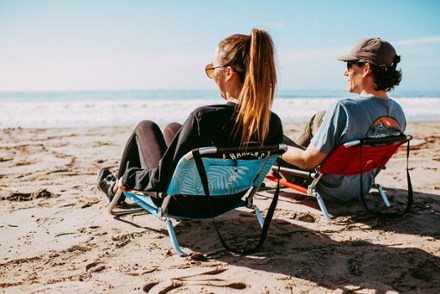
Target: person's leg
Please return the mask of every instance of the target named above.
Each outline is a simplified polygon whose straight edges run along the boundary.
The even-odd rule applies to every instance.
[[[283,133],[283,139],[282,143],[288,145],[288,146],[292,146],[305,150],[306,148],[300,145],[299,145],[294,141],[285,135]]]
[[[138,124],[129,138],[125,147],[121,160],[118,172],[118,177],[116,178],[107,168],[101,169],[98,173],[98,187],[107,197],[109,202],[112,200],[115,194],[117,178],[122,177],[128,167],[140,167],[146,169],[156,168],[159,162],[167,148],[165,141],[159,127],[153,121],[143,121]],[[122,195],[117,204],[123,204],[125,197]]]
[[[105,168],[100,170],[98,173],[98,187],[107,197],[110,203],[115,195],[116,183],[118,178],[120,178],[128,167],[136,166],[140,166],[140,162],[139,158],[138,149],[136,141],[136,133],[137,132],[133,131],[128,140],[125,146],[118,171],[117,178],[111,173],[109,169]],[[122,195],[119,202],[123,205],[125,197]]]
[[[176,122],[172,122],[165,127],[163,131],[164,138],[167,146],[169,146],[175,135],[180,129],[182,125],[181,124]]]
[[[158,125],[151,121],[146,120],[139,123],[134,130],[127,143],[121,159],[120,165],[118,173],[118,178],[122,177],[128,167],[140,167],[146,169],[156,168],[167,148],[163,135]]]
[[[123,152],[119,166],[119,168],[117,178],[123,177],[122,176],[127,168],[136,166],[140,167],[141,166],[138,153],[138,149],[136,139],[136,134],[133,130],[133,132],[128,139]]]
[[[307,148],[310,143],[311,140],[316,133],[322,123],[326,111],[319,111],[313,115],[307,125],[297,137],[294,141],[297,145],[304,146],[302,147]]]

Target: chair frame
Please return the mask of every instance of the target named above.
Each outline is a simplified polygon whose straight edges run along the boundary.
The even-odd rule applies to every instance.
[[[312,180],[311,184],[306,188],[271,175],[267,176],[268,179],[279,182],[280,184],[293,189],[309,196],[315,197],[322,212],[326,219],[330,222],[331,218],[323,200],[316,188],[321,178],[324,174],[351,175],[360,175],[360,179],[361,195],[364,206],[369,210],[364,199],[362,183],[362,174],[377,169],[384,169],[386,164],[389,160],[396,152],[401,145],[407,143],[407,165],[408,195],[409,199],[405,212],[409,210],[412,203],[412,188],[408,169],[409,143],[412,138],[412,135],[403,135],[381,137],[377,138],[365,137],[349,141],[337,147],[327,158],[322,165],[311,171],[297,169],[284,167],[272,167],[273,171],[278,170],[282,175],[283,173]],[[390,207],[390,203],[381,185],[373,181],[372,187],[377,189],[387,207]],[[374,158],[363,157],[363,153],[372,154]],[[381,154],[377,157],[375,154]]]
[[[137,191],[123,192],[119,189],[109,205],[108,212],[112,215],[122,215],[134,213],[146,210],[159,219],[165,222],[171,242],[172,246],[180,257],[188,256],[180,249],[171,219],[214,219],[214,217],[184,217],[168,213],[168,207],[173,196],[179,195],[179,187],[174,191],[170,184],[166,192],[146,191]],[[224,155],[233,153],[254,152],[267,152],[268,154],[261,162],[260,167],[253,180],[252,184],[241,192],[247,191],[242,197],[246,197],[246,201],[242,201],[237,206],[232,208],[245,207],[254,210],[261,228],[264,229],[265,221],[258,207],[253,202],[253,197],[258,190],[270,169],[277,158],[287,150],[287,146],[284,144],[270,146],[249,146],[245,148],[229,148],[205,147],[193,149],[181,158],[179,162],[194,160],[197,165],[197,160],[203,164],[203,160],[219,156],[223,156],[223,160],[225,160]],[[118,200],[123,195],[141,207],[130,208],[126,209],[117,207]],[[207,174],[203,167],[197,166],[197,171],[203,183],[203,173]],[[159,198],[163,199],[161,206],[157,206],[152,200],[152,198]],[[195,196],[210,196],[209,188],[204,186],[204,193]],[[179,163],[174,173],[173,178],[179,173]],[[256,160],[254,159],[243,159],[243,161]],[[219,234],[222,244],[226,247],[222,239]],[[266,224],[268,230],[269,224]],[[270,223],[270,219],[266,222]],[[217,233],[219,233],[216,226]]]

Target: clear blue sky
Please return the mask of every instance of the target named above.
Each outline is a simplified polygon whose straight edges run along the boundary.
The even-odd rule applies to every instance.
[[[440,1],[418,0],[331,1],[327,0],[281,1],[208,1],[169,1],[165,0],[149,1],[39,0],[0,0],[0,91],[103,90],[188,89],[215,89],[214,83],[205,76],[204,66],[212,60],[214,50],[219,41],[234,33],[249,34],[252,27],[258,27],[266,30],[272,35],[276,48],[279,67],[279,90],[297,89],[346,90],[346,81],[343,76],[344,64],[335,58],[346,53],[360,37],[380,37],[392,43],[402,57],[401,67],[404,77],[399,89],[412,90],[440,90]]]

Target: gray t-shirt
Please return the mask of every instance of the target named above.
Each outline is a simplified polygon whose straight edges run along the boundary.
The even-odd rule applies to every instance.
[[[328,154],[338,146],[353,139],[367,135],[372,125],[378,118],[386,116],[393,118],[398,122],[402,131],[406,130],[406,119],[401,107],[396,101],[383,99],[372,96],[357,96],[359,97],[341,99],[328,110],[320,127],[316,135],[312,138],[311,144],[317,148],[320,152]],[[360,196],[360,182],[359,175],[353,176],[344,176],[327,174],[322,177],[317,186],[317,190],[324,199],[329,200],[339,200],[346,201],[354,198]],[[368,192],[373,183],[373,179],[376,171],[371,171],[368,175],[364,174],[363,179],[364,194]]]

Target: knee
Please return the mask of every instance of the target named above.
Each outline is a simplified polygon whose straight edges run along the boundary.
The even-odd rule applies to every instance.
[[[322,123],[326,113],[326,111],[319,111],[313,116],[310,122],[310,131],[313,137],[316,134]]]
[[[320,125],[322,122],[326,113],[326,111],[324,110],[320,111],[317,111],[319,112],[315,113],[313,120]]]
[[[140,122],[139,122],[135,129],[135,134],[136,132],[139,136],[140,133],[148,133],[152,132],[155,133],[160,132],[160,129],[158,125],[154,122],[150,120],[144,120]]]
[[[157,124],[150,120],[142,120],[144,121],[140,121],[136,127],[137,128],[139,128],[151,126]]]
[[[164,130],[165,130],[165,132],[172,134],[174,136],[180,129],[182,125],[181,124],[176,122],[173,122],[167,125],[166,126]]]
[[[135,129],[140,130],[152,129],[159,128],[157,124],[154,122],[150,120],[144,120],[140,122],[139,122]]]
[[[181,124],[177,123],[178,122],[174,122],[169,124],[165,127],[163,132],[164,136],[167,145],[168,147],[175,136],[175,135],[179,130],[181,128]]]

